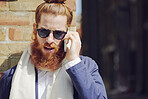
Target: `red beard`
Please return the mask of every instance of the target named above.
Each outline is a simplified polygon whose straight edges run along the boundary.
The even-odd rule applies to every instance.
[[[63,46],[62,43],[60,47],[58,47],[58,46],[54,44],[50,44],[46,43],[42,45],[39,45],[38,41],[36,39],[31,45],[31,60],[35,67],[40,70],[54,71],[58,69],[58,68],[62,66],[60,65],[59,65],[64,58],[65,56],[65,54],[62,47]],[[55,51],[54,53],[51,53],[44,55],[42,51],[41,50],[42,47],[46,45],[46,46],[50,46],[54,47]]]

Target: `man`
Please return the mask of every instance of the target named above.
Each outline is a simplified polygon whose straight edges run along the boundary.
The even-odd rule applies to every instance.
[[[35,15],[36,22],[34,25],[34,30],[33,35],[34,33],[33,41],[29,47],[25,50],[20,59],[17,65],[5,72],[0,82],[0,99],[107,99],[105,88],[101,77],[98,71],[98,67],[96,63],[90,58],[79,55],[81,47],[81,43],[79,35],[77,32],[68,32],[68,27],[70,26],[72,19],[72,13],[69,8],[64,5],[64,0],[45,0],[45,3],[40,4],[36,10],[36,17]],[[68,44],[71,40],[71,46],[66,48],[68,50],[64,53],[64,43]]]

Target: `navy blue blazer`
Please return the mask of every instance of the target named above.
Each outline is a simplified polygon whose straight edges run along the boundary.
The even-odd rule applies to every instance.
[[[74,89],[74,99],[107,99],[107,97],[105,87],[102,79],[98,71],[98,66],[95,62],[95,61],[88,57],[80,56],[82,57],[80,57],[82,61],[74,66],[66,70],[70,77],[72,81]],[[10,92],[11,88],[11,84],[14,72],[15,72],[16,68],[16,66],[13,67],[5,72],[1,80],[0,81],[0,99],[9,99]],[[38,74],[36,69],[36,90],[36,99],[38,99]]]

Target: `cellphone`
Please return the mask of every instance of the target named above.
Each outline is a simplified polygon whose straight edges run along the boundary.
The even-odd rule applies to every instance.
[[[64,52],[67,52],[67,47],[66,40],[63,40],[64,45],[63,43]]]
[[[70,50],[71,44],[71,40],[68,41],[68,44],[66,44],[67,40],[63,40],[64,45],[63,43],[64,48],[63,46],[64,50],[64,52],[67,52],[67,48],[69,48]]]

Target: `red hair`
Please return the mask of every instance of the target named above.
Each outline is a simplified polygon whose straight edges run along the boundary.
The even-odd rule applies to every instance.
[[[69,27],[71,24],[73,16],[72,11],[71,12],[70,8],[69,8],[64,4],[65,3],[63,2],[67,0],[43,0],[46,2],[40,4],[36,9],[35,14],[35,18],[36,26],[33,28],[39,27],[38,26],[38,23],[39,25],[41,19],[41,15],[44,13],[48,14],[52,14],[56,16],[58,15],[62,15],[67,17],[67,26]],[[37,37],[36,33],[37,33],[36,29],[34,29],[33,34],[33,35],[32,39],[35,40],[37,38],[36,35]]]

